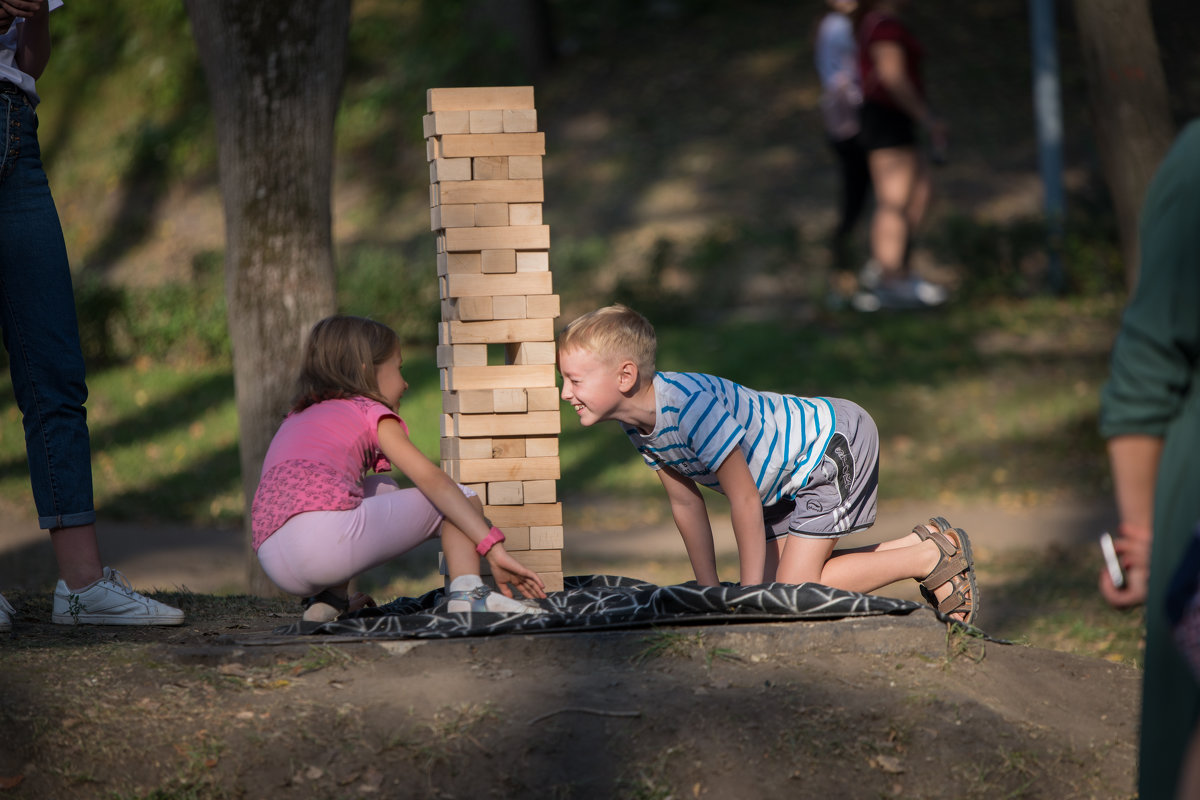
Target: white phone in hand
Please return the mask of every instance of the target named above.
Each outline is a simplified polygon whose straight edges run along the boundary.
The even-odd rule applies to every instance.
[[[1100,545],[1109,575],[1114,586],[1119,589],[1124,588],[1126,581],[1124,571],[1119,561],[1111,534],[1107,531],[1100,534]]]

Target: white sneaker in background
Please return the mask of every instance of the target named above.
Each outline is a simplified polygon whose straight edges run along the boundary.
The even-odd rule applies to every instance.
[[[0,594],[0,633],[11,631],[13,618],[16,612],[9,602]]]
[[[162,625],[181,625],[185,621],[183,612],[135,592],[123,573],[105,566],[103,578],[78,591],[70,591],[63,580],[59,580],[54,597],[52,621],[59,624],[137,625],[141,626]]]

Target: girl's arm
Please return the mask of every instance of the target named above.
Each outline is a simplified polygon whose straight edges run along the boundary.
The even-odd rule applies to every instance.
[[[51,44],[48,20],[49,10],[47,0],[5,0],[2,4],[3,8],[16,16],[21,16],[26,19],[21,28],[20,38],[16,52],[16,65],[24,72],[36,79],[40,78],[49,60],[51,48]]]
[[[716,473],[723,492],[729,500],[733,527],[738,549],[742,585],[762,584],[764,578],[766,557],[766,541],[762,502],[745,458],[740,449],[735,449],[722,463]]]
[[[463,532],[473,543],[478,544],[489,534],[491,526],[451,478],[419,450],[411,441],[397,419],[387,416],[379,421],[377,433],[381,449],[392,465],[401,470],[447,519]],[[495,543],[486,555],[498,587],[507,596],[512,596],[508,583],[516,585],[526,596],[545,598],[544,584],[537,574],[518,562],[503,547],[501,543]]]
[[[696,579],[701,586],[719,586],[713,537],[706,506],[698,486],[691,480],[666,466],[658,470],[658,475],[666,491],[677,527],[683,539]]]

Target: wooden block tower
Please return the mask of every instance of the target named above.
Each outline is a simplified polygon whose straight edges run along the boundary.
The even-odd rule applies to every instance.
[[[558,498],[560,417],[556,375],[553,321],[559,314],[559,297],[553,293],[549,259],[549,227],[542,222],[544,133],[538,132],[533,87],[430,88],[423,122],[431,180],[431,229],[436,233],[438,274],[442,309],[437,357],[443,394],[442,467],[454,480],[472,487],[484,499],[486,516],[506,534],[505,547],[514,557],[541,576],[548,590],[562,590],[563,512]]]

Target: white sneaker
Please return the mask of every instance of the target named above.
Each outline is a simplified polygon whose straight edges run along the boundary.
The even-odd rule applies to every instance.
[[[70,591],[63,580],[58,581],[54,597],[52,619],[55,624],[142,625],[181,625],[185,621],[183,612],[144,596],[135,591],[123,574],[105,566],[103,578],[80,591]]]
[[[0,594],[0,633],[11,631],[13,618],[16,612],[9,602]]]

